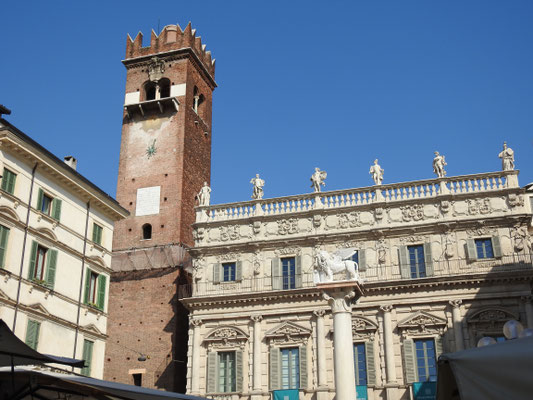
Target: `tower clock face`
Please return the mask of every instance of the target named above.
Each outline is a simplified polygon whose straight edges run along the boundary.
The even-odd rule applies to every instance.
[[[156,154],[157,151],[156,146],[156,140],[155,138],[149,146],[148,146],[146,150],[146,154],[149,159]]]

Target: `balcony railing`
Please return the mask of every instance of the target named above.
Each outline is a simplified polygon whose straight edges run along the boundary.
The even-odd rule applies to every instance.
[[[440,195],[450,194],[454,195],[495,191],[510,187],[519,187],[516,175],[519,171],[502,171],[498,172],[449,177],[359,188],[317,193],[311,193],[277,198],[257,200],[202,207],[197,207],[197,222],[210,222],[233,219],[240,219],[260,215],[278,215],[297,212],[303,212],[315,209],[348,207],[364,205],[376,202],[392,202],[419,199],[433,198]]]
[[[442,277],[474,276],[485,277],[495,274],[508,274],[526,272],[533,272],[533,255],[528,254],[506,256],[490,259],[483,259],[472,261],[464,259],[455,259],[433,262],[432,274],[425,264],[415,265],[409,269],[409,273],[402,274],[402,268],[398,265],[371,266],[365,271],[360,272],[364,284],[376,284],[397,281],[408,281],[417,282]],[[194,285],[181,285],[178,289],[179,298],[193,297],[216,296],[245,293],[263,292],[277,290],[288,290],[315,287],[312,271],[301,275],[294,275],[290,277],[280,277],[276,279],[269,277],[263,277],[247,278],[237,281],[215,283],[211,282],[199,282]]]

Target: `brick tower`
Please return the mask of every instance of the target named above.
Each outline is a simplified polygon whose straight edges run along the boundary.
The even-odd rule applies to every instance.
[[[216,85],[214,78],[214,61],[189,24],[183,31],[178,25],[165,26],[159,35],[152,31],[150,47],[142,47],[142,33],[133,40],[128,36],[124,64],[127,70],[126,89],[117,190],[117,201],[130,211],[130,216],[116,224],[113,241],[112,278],[110,288],[108,333],[110,338],[107,345],[104,373],[107,380],[158,388],[173,391],[185,392],[188,324],[187,313],[178,300],[178,286],[189,282],[184,269],[188,262],[187,247],[193,245],[191,225],[194,221],[194,197],[205,182],[210,182],[212,93]]]

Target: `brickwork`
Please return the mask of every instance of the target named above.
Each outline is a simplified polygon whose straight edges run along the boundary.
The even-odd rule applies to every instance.
[[[135,271],[114,274],[110,286],[110,299],[112,299],[112,316],[108,324],[109,338],[104,368],[106,380],[133,384],[133,376],[129,371],[147,369],[143,376],[143,386],[181,392],[185,392],[185,369],[188,323],[187,314],[177,299],[177,286],[184,277],[180,275],[180,271],[173,268],[166,269]],[[139,352],[150,357],[145,361],[138,361]]]
[[[127,58],[123,62],[127,68],[126,93],[131,94],[139,93],[139,102],[146,101],[144,86],[149,80],[149,70],[152,57],[157,56],[164,64],[163,78],[170,80],[171,87],[179,88],[179,93],[174,98],[179,104],[178,110],[167,100],[165,107],[129,112],[124,111],[117,191],[117,201],[131,213],[130,217],[116,224],[112,250],[118,252],[130,249],[149,249],[174,243],[193,244],[191,224],[195,222],[194,199],[204,182],[210,182],[211,145],[211,109],[214,68],[209,54],[189,26],[183,31],[177,26],[166,26],[158,37],[153,32],[151,46],[142,48],[142,33],[135,40],[127,39]],[[112,277],[109,308],[110,320],[109,329],[110,343],[106,351],[105,378],[119,382],[132,383],[133,378],[129,370],[144,369],[143,386],[185,392],[185,384],[188,322],[187,312],[176,299],[176,287],[178,279],[186,280],[186,276],[180,275],[176,265],[152,266],[146,271],[132,271],[147,267],[145,260],[142,266],[132,265],[130,272],[118,271],[118,265],[113,265],[115,272]],[[136,216],[138,189],[160,186],[159,214]],[[142,228],[144,224],[152,225],[152,236],[150,240],[143,239]],[[202,95],[203,101],[197,112],[193,109],[195,93]],[[151,358],[143,362],[137,361],[138,352],[145,353]],[[151,145],[157,150],[150,155],[147,150]]]

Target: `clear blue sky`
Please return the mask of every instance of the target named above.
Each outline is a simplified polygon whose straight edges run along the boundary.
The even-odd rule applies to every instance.
[[[71,154],[79,159],[79,171],[107,192],[115,195],[126,71],[121,62],[125,54],[126,36],[142,31],[147,39],[151,29],[177,23],[184,27],[190,20],[217,61],[213,113],[212,202],[217,203],[246,200],[252,195],[249,180],[258,172],[266,180],[265,198],[309,192],[309,179],[315,165],[328,172],[326,191],[372,184],[368,169],[376,156],[385,170],[385,183],[431,178],[433,151],[437,150],[446,155],[448,176],[500,170],[501,165],[497,155],[505,139],[515,151],[522,185],[533,181],[533,1],[352,1],[340,2],[278,1],[141,1],[118,2],[39,1],[6,1],[2,5],[0,80],[0,102],[14,111],[6,118],[60,157]]]

